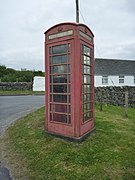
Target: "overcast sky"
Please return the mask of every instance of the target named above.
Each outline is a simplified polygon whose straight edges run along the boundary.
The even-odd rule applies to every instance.
[[[44,54],[43,50],[44,42],[44,32],[50,27],[58,23],[68,21],[75,22],[75,0],[4,0],[0,0],[0,64],[11,68],[18,69],[24,68],[34,70],[44,70]],[[135,60],[135,0],[79,0],[80,10],[80,22],[85,24],[90,27],[93,32],[95,36],[95,58],[107,58],[128,59]]]

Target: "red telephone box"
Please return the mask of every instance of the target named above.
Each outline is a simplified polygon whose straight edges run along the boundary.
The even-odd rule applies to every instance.
[[[48,133],[71,139],[71,140],[80,141],[90,134],[94,129],[94,65],[94,36],[91,30],[86,25],[77,23],[62,23],[54,26],[48,29],[45,33],[45,65],[46,79],[45,83],[46,93],[46,118],[45,129]]]

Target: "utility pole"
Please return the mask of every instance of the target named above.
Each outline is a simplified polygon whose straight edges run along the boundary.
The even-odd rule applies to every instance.
[[[79,23],[79,5],[78,0],[76,0],[76,23]]]

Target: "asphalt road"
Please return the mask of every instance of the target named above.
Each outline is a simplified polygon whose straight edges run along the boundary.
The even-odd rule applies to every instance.
[[[9,127],[11,123],[12,123],[18,119],[36,110],[40,107],[44,106],[44,95],[40,96],[41,95],[34,96],[36,95],[29,95],[25,96],[0,96],[0,135],[2,135],[7,128],[8,127]]]

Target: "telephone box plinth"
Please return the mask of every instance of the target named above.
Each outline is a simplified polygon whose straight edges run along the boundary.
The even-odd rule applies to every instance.
[[[46,132],[59,136],[79,141],[85,138],[89,133],[93,131],[94,127],[94,36],[91,30],[87,26],[83,24],[73,23],[62,23],[54,26],[48,29],[45,33],[45,69],[46,75],[45,79],[46,95],[46,119],[45,128]]]

